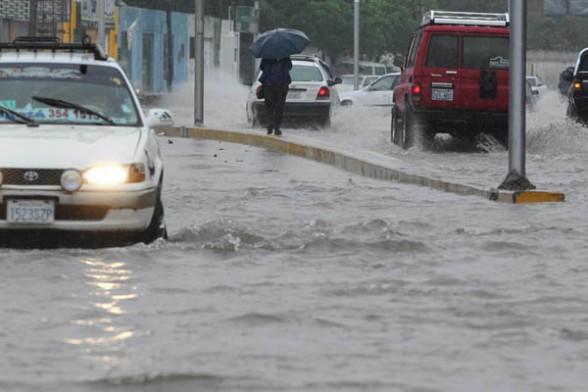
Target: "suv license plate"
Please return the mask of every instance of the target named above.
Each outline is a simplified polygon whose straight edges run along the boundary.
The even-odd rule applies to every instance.
[[[433,88],[432,91],[432,100],[443,101],[453,101],[453,89],[441,89]]]
[[[7,207],[7,219],[8,223],[19,224],[50,224],[55,222],[55,202],[48,200],[8,200]]]

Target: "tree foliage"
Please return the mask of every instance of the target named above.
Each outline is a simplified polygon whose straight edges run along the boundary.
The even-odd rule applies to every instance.
[[[507,12],[507,0],[413,0],[361,0],[361,47],[362,57],[369,59],[376,59],[384,52],[404,53],[414,32],[424,12],[430,9],[440,9],[454,11],[489,12]],[[264,31],[277,27],[291,27],[305,31],[312,40],[312,45],[322,50],[333,59],[353,52],[353,26],[354,4],[353,0],[260,0],[261,10],[260,29]],[[588,34],[588,20],[584,17],[562,17],[558,18],[546,17],[543,13],[543,0],[528,0],[528,41],[529,49],[540,50],[576,50],[585,46],[585,38]],[[166,10],[171,5],[175,11],[186,12],[194,12],[194,0],[124,0],[128,5]],[[229,6],[243,5],[252,6],[255,0],[204,0],[206,14],[227,19]]]

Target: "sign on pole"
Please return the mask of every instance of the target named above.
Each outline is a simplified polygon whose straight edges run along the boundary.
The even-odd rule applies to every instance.
[[[235,6],[234,9],[234,13],[235,31],[239,32],[250,33],[256,34],[259,30],[259,18],[258,11],[255,7],[243,6]]]

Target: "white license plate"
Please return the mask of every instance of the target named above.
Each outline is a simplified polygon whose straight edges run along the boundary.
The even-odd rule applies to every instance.
[[[432,100],[445,101],[453,101],[453,94],[454,90],[452,89],[441,89],[433,88],[432,91]]]
[[[302,98],[302,91],[289,91],[287,95],[287,99],[293,100],[297,100]]]
[[[8,223],[19,224],[50,224],[55,222],[55,202],[48,200],[8,200],[7,207],[7,219]]]

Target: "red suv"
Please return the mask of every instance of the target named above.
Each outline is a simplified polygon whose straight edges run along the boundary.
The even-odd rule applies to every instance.
[[[490,133],[506,146],[508,141],[509,31],[509,14],[477,13],[430,11],[423,18],[423,22],[414,35],[402,71],[400,81],[394,90],[394,102],[392,110],[391,133],[392,142],[406,148],[412,146],[417,138],[427,147],[437,133],[448,133],[457,138],[472,140],[480,133]]]

